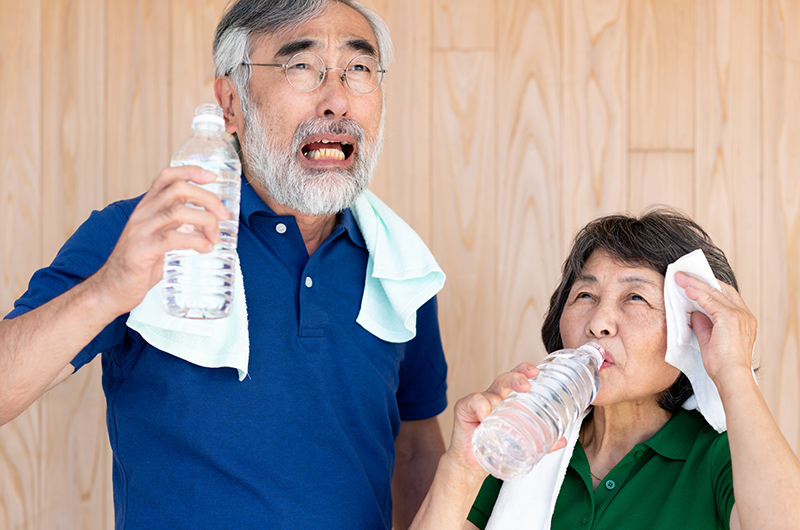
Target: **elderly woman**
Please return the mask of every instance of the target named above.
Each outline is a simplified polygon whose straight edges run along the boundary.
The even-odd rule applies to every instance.
[[[547,351],[578,347],[590,341],[601,344],[607,355],[600,372],[600,389],[590,413],[584,418],[552,515],[552,528],[639,529],[753,528],[800,528],[800,463],[777,426],[755,382],[750,366],[757,322],[737,292],[736,279],[724,255],[697,224],[675,211],[657,208],[638,218],[616,215],[595,220],[579,232],[563,268],[561,283],[553,295],[541,332]],[[528,380],[539,372],[528,362],[497,378],[488,391],[467,396],[456,403],[451,445],[440,461],[435,480],[411,528],[468,529],[493,527],[493,508],[503,484],[483,471],[472,452],[471,437],[478,424],[512,391],[528,391]],[[714,431],[699,412],[681,408],[693,392],[688,377],[666,362],[667,336],[664,290],[666,266],[699,247],[722,286],[721,292],[684,273],[676,273],[675,281],[713,320],[698,312],[691,315],[691,324],[699,342],[704,368],[719,392],[727,420],[727,434]],[[555,449],[567,445],[562,437]]]

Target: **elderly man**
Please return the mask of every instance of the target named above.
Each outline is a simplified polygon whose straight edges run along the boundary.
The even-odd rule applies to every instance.
[[[446,370],[437,321],[435,296],[419,302],[413,336],[392,341],[359,322],[372,255],[351,208],[367,187],[381,145],[383,122],[381,82],[392,50],[385,23],[355,0],[238,0],[220,21],[214,46],[217,75],[215,90],[228,130],[239,140],[244,169],[238,251],[246,300],[249,353],[247,376],[240,382],[235,369],[204,367],[157,348],[126,324],[130,314],[161,279],[164,253],[176,247],[208,252],[219,239],[217,224],[227,214],[218,198],[195,184],[209,183],[215,175],[191,166],[164,169],[144,197],[115,203],[95,214],[69,239],[51,266],[37,272],[0,329],[0,424],[10,421],[41,395],[102,352],[109,435],[112,450],[116,528],[391,528],[393,500],[395,528],[406,528],[426,492],[444,448],[436,417],[445,408]],[[183,224],[195,225],[195,233],[176,230]]]

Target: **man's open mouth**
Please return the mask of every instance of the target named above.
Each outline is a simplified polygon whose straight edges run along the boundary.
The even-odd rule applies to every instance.
[[[354,148],[351,143],[344,141],[331,140],[327,139],[323,139],[302,146],[302,152],[306,159],[312,161],[323,161],[327,160],[342,161],[346,160],[353,154]]]

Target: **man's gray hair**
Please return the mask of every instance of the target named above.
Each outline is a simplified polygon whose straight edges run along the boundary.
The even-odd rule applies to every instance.
[[[239,68],[240,64],[250,62],[250,53],[258,38],[268,35],[275,35],[289,31],[319,15],[330,3],[337,2],[353,8],[367,20],[376,38],[379,60],[384,69],[393,60],[393,47],[387,25],[379,15],[357,0],[237,0],[229,8],[218,25],[213,47],[213,53],[216,77],[227,75],[233,82],[240,94],[248,97],[251,68]]]

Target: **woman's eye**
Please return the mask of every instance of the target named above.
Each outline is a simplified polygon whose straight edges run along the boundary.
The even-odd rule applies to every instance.
[[[646,301],[645,298],[637,294],[633,293],[634,294],[629,295],[629,297],[631,300],[638,301]]]
[[[592,295],[590,293],[586,292],[581,292],[577,294],[576,299],[591,299],[592,297]]]

